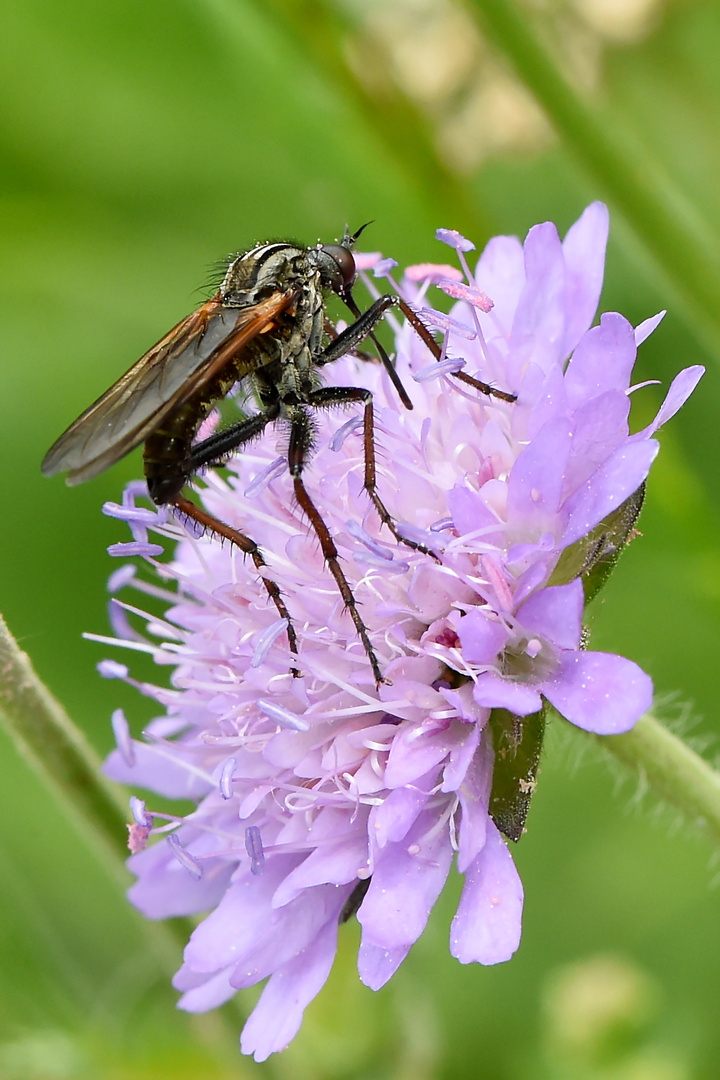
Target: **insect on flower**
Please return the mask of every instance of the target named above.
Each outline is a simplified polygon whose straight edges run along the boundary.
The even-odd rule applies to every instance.
[[[41,467],[46,477],[67,470],[70,485],[93,478],[144,442],[144,471],[150,497],[158,505],[166,505],[231,542],[250,555],[279,614],[287,622],[290,650],[299,652],[292,620],[276,583],[261,574],[266,560],[253,539],[207,513],[181,493],[194,474],[225,461],[227,456],[261,434],[267,425],[279,420],[290,429],[287,457],[296,499],[309,520],[368,657],[377,685],[383,681],[380,667],[330,533],[303,480],[303,471],[313,449],[313,410],[359,403],[364,409],[365,489],[382,521],[399,542],[428,553],[423,546],[402,537],[377,491],[372,393],[363,387],[318,386],[317,371],[371,339],[406,409],[413,406],[387,354],[374,335],[374,328],[388,310],[397,305],[437,360],[443,352],[427,328],[402,298],[391,294],[380,296],[363,314],[351,294],[357,271],[351,248],[363,229],[334,244],[302,248],[290,242],[263,243],[232,259],[216,294],[172,329],[69,427],[49,450]],[[256,412],[202,440],[194,441],[201,424],[237,382],[248,379],[260,406]],[[333,291],[351,311],[356,321],[338,334],[327,320],[324,297]],[[460,371],[453,376],[485,394],[512,402],[516,398]]]

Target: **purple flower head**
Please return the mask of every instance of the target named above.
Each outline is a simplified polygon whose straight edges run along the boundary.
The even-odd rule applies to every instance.
[[[339,925],[355,912],[363,930],[357,966],[365,984],[377,990],[392,976],[422,932],[454,862],[465,883],[450,931],[451,953],[463,963],[507,960],[519,944],[523,890],[501,830],[517,838],[497,808],[498,716],[529,732],[548,703],[581,728],[607,735],[628,729],[651,704],[652,682],[631,660],[583,648],[582,612],[592,584],[631,535],[641,489],[657,449],[654,425],[630,435],[628,394],[637,341],[648,334],[613,312],[592,327],[602,282],[608,212],[597,202],[588,208],[562,243],[553,224],[537,225],[522,244],[511,236],[492,239],[465,284],[447,267],[414,267],[403,279],[405,298],[444,339],[441,364],[407,325],[396,334],[397,370],[415,405],[404,410],[383,368],[348,356],[328,367],[328,381],[368,387],[374,394],[379,492],[403,535],[437,556],[398,543],[381,523],[364,489],[363,424],[327,411],[318,416],[315,454],[304,476],[335,542],[385,678],[377,689],[365,650],[293,494],[288,470],[279,468],[284,433],[271,430],[230,463],[227,479],[209,471],[201,497],[209,512],[256,539],[293,620],[299,652],[290,653],[286,628],[250,561],[237,550],[135,507],[136,487],[112,513],[128,521],[139,553],[165,584],[115,572],[113,590],[138,589],[165,602],[164,616],[148,615],[148,637],[133,633],[127,643],[172,666],[171,690],[133,683],[166,708],[138,740],[131,740],[121,712],[114,716],[118,745],[105,766],[111,777],[171,798],[192,799],[195,809],[181,817],[143,808],[134,853],[131,901],[151,919],[207,912],[189,941],[175,985],[188,1012],[214,1008],[243,987],[269,980],[242,1034],[242,1049],[260,1061],[287,1045],[332,968]],[[666,421],[690,394],[702,371],[691,367],[675,379],[657,418]],[[513,403],[482,395],[455,377],[466,372],[518,397]],[[428,290],[437,284],[457,300],[449,313],[426,313]],[[157,563],[156,538],[179,538],[171,564]],[[463,261],[472,245],[454,232],[441,232]],[[132,681],[125,667],[104,665],[103,674]],[[512,783],[523,792],[534,783],[529,772]]]

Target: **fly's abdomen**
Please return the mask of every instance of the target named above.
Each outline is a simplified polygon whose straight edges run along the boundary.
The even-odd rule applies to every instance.
[[[194,471],[192,464],[192,445],[199,427],[210,413],[216,402],[225,397],[231,388],[245,372],[241,372],[237,369],[243,358],[241,354],[197,393],[171,412],[145,442],[144,453],[144,470],[150,496],[157,506],[172,502],[180,493]]]
[[[158,505],[169,503],[180,493],[191,473],[190,460],[191,443],[198,424],[197,403],[189,402],[169,415],[161,426],[146,440],[144,448],[144,471],[151,499]]]

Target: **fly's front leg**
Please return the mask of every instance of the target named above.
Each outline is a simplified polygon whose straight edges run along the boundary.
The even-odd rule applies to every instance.
[[[312,424],[303,405],[295,405],[288,408],[291,422],[288,457],[288,461],[297,502],[306,515],[319,541],[323,556],[333,577],[367,655],[377,687],[386,681],[383,676],[366,627],[360,613],[351,588],[340,566],[338,550],[325,522],[306,489],[302,477],[303,470],[307,456],[312,447]]]
[[[429,547],[403,537],[399,531],[394,519],[382,501],[377,491],[375,442],[374,435],[374,412],[372,392],[364,388],[348,387],[324,387],[308,394],[308,404],[314,407],[326,408],[360,402],[364,404],[363,427],[364,457],[364,487],[378,514],[382,523],[386,525],[397,541],[417,551],[438,558]]]
[[[381,362],[379,357],[358,348],[353,348],[347,351],[349,354],[363,362],[377,365]],[[332,321],[327,317],[324,322],[324,331],[330,341],[334,341],[339,336],[339,332]]]
[[[369,337],[377,324],[381,321],[388,309],[399,304],[399,297],[390,294],[379,297],[364,313],[359,314],[355,321],[337,335],[314,361],[319,366],[333,362],[346,354]]]
[[[366,337],[371,337],[379,351],[381,360],[406,407],[411,409],[412,405],[390,359],[372,332],[375,326],[391,307],[397,306],[437,361],[441,359],[442,349],[422,320],[402,298],[396,295],[387,294],[378,298],[365,313],[358,315],[355,322],[333,340],[316,361],[319,366],[334,361],[351,350]],[[450,373],[453,377],[486,395],[511,403],[516,402],[516,396],[496,388],[461,371]],[[354,314],[358,313],[358,309],[351,297],[345,296],[346,301]]]
[[[335,337],[321,354],[314,358],[314,364],[321,366],[333,362],[354,349],[369,336],[377,348],[380,359],[397,391],[404,406],[412,411],[413,406],[389,356],[372,331],[390,307],[396,306],[399,302],[399,298],[393,295],[380,296],[365,313],[360,313],[350,293],[346,292],[343,297],[350,310],[357,316],[356,321]]]
[[[182,514],[191,518],[208,530],[230,541],[251,557],[266,590],[281,618],[286,621],[289,646],[292,653],[298,654],[297,636],[289,613],[277,583],[264,576],[262,570],[267,564],[257,543],[240,531],[233,528],[201,509],[184,496],[179,495],[171,502]],[[269,423],[276,419],[280,406],[273,404],[265,410],[213,435],[192,447],[190,457],[189,476],[208,466],[222,462],[228,454],[260,434]],[[293,667],[292,674],[297,676],[301,673]]]
[[[398,297],[397,305],[420,338],[425,343],[437,360],[442,358],[442,349],[431,333],[419,317],[405,301]],[[488,384],[461,371],[449,373],[453,377],[486,395],[511,403],[517,401],[517,396],[495,388]]]

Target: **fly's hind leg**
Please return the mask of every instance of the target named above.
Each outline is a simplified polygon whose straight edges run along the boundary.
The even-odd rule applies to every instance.
[[[303,405],[291,406],[291,423],[288,456],[288,463],[293,482],[297,502],[306,515],[319,541],[323,556],[333,577],[367,655],[377,687],[387,681],[383,676],[365,624],[361,616],[353,593],[340,565],[338,551],[327,525],[304,485],[302,474],[307,457],[312,448],[313,436],[312,422]],[[321,390],[308,395],[311,400]]]
[[[281,617],[287,624],[287,631],[290,650],[293,654],[298,654],[297,638],[293,623],[277,583],[265,576],[262,571],[267,565],[262,553],[256,542],[238,530],[232,528],[217,518],[201,509],[189,499],[179,495],[170,504],[183,515],[197,522],[205,529],[220,536],[234,544],[244,553],[251,557],[266,590]],[[292,674],[297,676],[301,673],[293,667]]]

